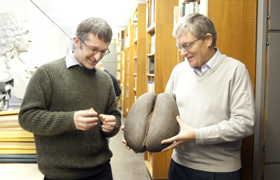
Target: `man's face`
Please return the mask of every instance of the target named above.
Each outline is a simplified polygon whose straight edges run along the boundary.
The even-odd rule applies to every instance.
[[[94,68],[99,61],[103,58],[104,54],[100,53],[102,52],[105,52],[108,48],[110,44],[110,42],[107,43],[102,40],[98,39],[99,38],[91,34],[88,35],[89,40],[82,40],[77,37],[75,37],[73,38],[75,46],[75,50],[73,54],[74,56],[80,64],[84,67],[88,69],[94,69]],[[91,51],[93,50],[97,50],[99,51],[98,53]]]
[[[210,48],[211,44],[207,37],[205,40],[201,39],[199,39],[191,34],[190,32],[185,32],[187,33],[183,33],[178,39],[177,37],[177,44],[182,47],[183,45],[183,48],[186,43],[192,43],[190,48],[186,49],[182,48],[181,53],[181,55],[186,57],[186,59],[191,67],[197,68],[200,70],[202,66],[208,62],[211,58],[209,55],[210,53]]]

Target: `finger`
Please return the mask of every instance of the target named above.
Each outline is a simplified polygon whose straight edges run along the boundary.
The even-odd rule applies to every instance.
[[[126,140],[124,139],[121,141],[125,144],[127,144]]]
[[[129,151],[131,148],[130,147],[126,145],[126,147]]]
[[[116,120],[114,116],[106,116],[105,122],[115,122],[115,120]]]
[[[124,124],[121,128],[121,130],[124,130]]]
[[[82,130],[85,131],[90,129],[98,124],[97,122],[93,122],[95,123],[92,123],[88,124],[90,123],[84,124],[86,123],[80,123],[77,128],[78,130]]]
[[[165,152],[175,148],[178,147],[179,143],[180,142],[175,142],[177,143],[172,143],[172,144],[161,151],[161,152]]]
[[[98,118],[96,117],[84,117],[81,119],[83,123],[84,122],[86,124],[97,123],[98,122]]]
[[[172,143],[175,141],[176,141],[180,140],[178,139],[178,135],[174,136],[168,139],[163,140],[161,143],[161,144]]]
[[[115,127],[116,123],[117,122],[109,122],[105,121],[104,123],[103,121],[103,125],[107,125],[110,126]]]
[[[102,130],[105,132],[111,132],[114,128],[111,126],[102,125]]]
[[[184,122],[181,120],[179,116],[177,116],[176,119],[179,125],[182,126]]]
[[[97,116],[98,115],[97,112],[93,111],[86,110],[82,112],[84,113],[81,115],[85,117],[88,116],[90,117],[91,116]]]

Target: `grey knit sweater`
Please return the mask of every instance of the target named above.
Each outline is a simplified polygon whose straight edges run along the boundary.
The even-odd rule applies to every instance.
[[[113,85],[109,75],[99,69],[95,70],[89,70],[80,66],[74,66],[67,69],[64,58],[58,60],[48,63],[38,68],[29,83],[23,100],[19,114],[19,122],[22,128],[35,134],[34,135],[39,169],[47,178],[54,179],[77,179],[92,176],[102,171],[109,163],[112,153],[109,149],[106,137],[111,137],[117,134],[120,128],[121,122],[120,113],[117,107]],[[87,131],[82,131],[75,128],[73,117],[75,111],[88,109],[92,107],[98,113],[114,115],[116,118],[116,128],[110,133],[104,133],[101,129],[100,120],[98,125]]]

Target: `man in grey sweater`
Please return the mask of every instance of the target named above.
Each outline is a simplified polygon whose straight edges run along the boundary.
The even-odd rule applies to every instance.
[[[107,22],[99,18],[88,18],[80,23],[76,31],[76,35],[73,39],[75,48],[75,52],[69,54],[65,57],[48,63],[38,68],[32,77],[28,85],[21,107],[19,115],[19,124],[26,130],[34,133],[39,170],[45,175],[45,179],[70,179],[97,180],[101,179],[112,180],[112,175],[110,161],[112,154],[108,146],[106,137],[112,137],[118,133],[121,123],[120,113],[117,106],[113,84],[109,76],[103,71],[94,67],[102,58],[102,57],[110,52],[108,48],[110,44],[112,36],[112,31]]]
[[[168,180],[179,180],[177,179],[192,180],[196,179],[205,180],[241,180],[242,176],[241,157],[240,158],[241,139],[250,135],[254,132],[255,118],[255,113],[254,96],[249,74],[244,64],[237,60],[222,54],[216,46],[216,42],[217,34],[213,23],[208,17],[198,13],[194,13],[181,18],[174,28],[173,35],[177,41],[177,47],[187,60],[175,66],[166,87],[166,92],[172,95],[176,100],[179,110],[181,116],[176,119],[182,129],[179,134],[169,139],[162,141],[162,143],[173,143],[162,152],[175,148],[173,152],[169,170]]]

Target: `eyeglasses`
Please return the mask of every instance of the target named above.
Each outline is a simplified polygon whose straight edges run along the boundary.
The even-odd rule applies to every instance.
[[[87,47],[89,51],[93,52],[95,54],[99,53],[100,51],[101,55],[106,55],[110,53],[110,50],[109,49],[102,51],[96,50],[98,49],[93,49],[91,48],[87,45],[86,44],[83,40],[79,38],[83,44]]]
[[[192,48],[192,46],[194,43],[195,42],[200,39],[198,38],[192,42],[183,44],[182,46],[176,45],[175,47],[180,51],[182,51],[184,48],[184,50],[188,50]]]

